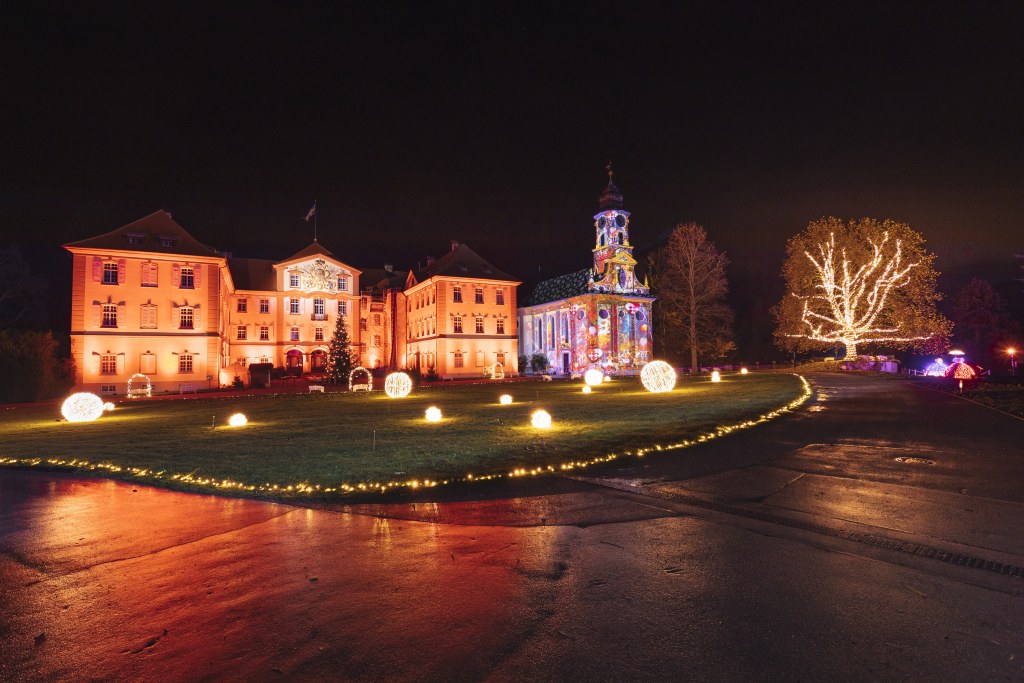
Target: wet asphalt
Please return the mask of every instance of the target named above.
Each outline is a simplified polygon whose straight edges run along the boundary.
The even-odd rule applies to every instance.
[[[40,472],[0,470],[0,681],[559,680],[1024,680],[1024,420],[902,382],[838,375],[811,376],[817,397],[794,415],[694,448],[578,473],[574,478],[505,482],[416,499],[312,507],[170,492],[138,485]]]

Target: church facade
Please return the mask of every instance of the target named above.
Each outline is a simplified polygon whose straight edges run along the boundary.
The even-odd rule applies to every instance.
[[[609,166],[609,181],[599,199],[599,212],[593,216],[595,236],[591,267],[540,282],[518,312],[521,352],[528,358],[538,353],[547,357],[550,372],[576,377],[595,367],[607,374],[620,376],[637,374],[643,365],[652,359],[653,347],[651,308],[654,298],[646,281],[639,281],[629,235],[631,213],[623,209],[623,195],[613,181]]]
[[[343,261],[317,242],[280,261],[231,257],[197,241],[166,212],[160,211],[100,236],[64,245],[73,257],[71,340],[77,388],[107,394],[125,394],[131,377],[143,374],[155,391],[194,390],[229,385],[235,376],[246,379],[248,365],[267,362],[296,374],[320,374],[326,370],[328,348],[338,317],[345,317],[356,363],[368,368],[412,369],[450,379],[482,376],[499,364],[505,373],[517,372],[516,279],[496,268],[466,246],[453,242],[451,251],[419,271],[397,272],[391,267],[363,270]]]

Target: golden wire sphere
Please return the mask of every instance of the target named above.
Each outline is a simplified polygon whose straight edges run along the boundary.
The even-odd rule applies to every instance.
[[[665,362],[655,360],[645,365],[641,371],[641,381],[646,389],[653,393],[669,392],[674,388],[676,381],[676,374],[672,366]]]
[[[88,392],[81,392],[70,395],[62,404],[61,413],[68,422],[90,422],[98,419],[104,411],[104,403],[100,397]]]
[[[400,372],[395,372],[388,375],[385,380],[384,391],[391,398],[401,398],[406,396],[412,391],[412,380],[406,373]]]

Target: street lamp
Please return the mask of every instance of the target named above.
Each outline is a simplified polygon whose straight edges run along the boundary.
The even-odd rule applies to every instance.
[[[1015,360],[1015,355],[1016,349],[1012,347],[1006,349],[1006,352],[1009,354],[1011,363],[1011,375],[1015,375],[1015,369],[1016,365]]]

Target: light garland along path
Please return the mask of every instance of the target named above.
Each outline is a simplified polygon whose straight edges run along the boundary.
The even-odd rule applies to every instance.
[[[381,493],[400,489],[415,490],[452,484],[491,481],[503,478],[516,478],[561,473],[607,463],[626,457],[642,457],[651,453],[665,452],[692,447],[743,429],[754,427],[794,411],[813,395],[812,387],[802,375],[795,375],[801,381],[803,390],[800,396],[781,407],[763,414],[756,418],[733,424],[720,426],[695,438],[677,442],[656,444],[588,459],[565,461],[509,471],[480,474],[467,473],[463,476],[436,480],[430,478],[373,482],[343,483],[331,486],[310,483],[280,484],[267,482],[260,484],[195,476],[195,473],[178,473],[77,459],[11,458],[0,457],[0,466],[39,468],[128,475],[132,479],[141,483],[169,481],[187,485],[192,489],[206,489],[217,492],[255,493],[272,496],[295,496],[340,495],[360,493]]]

